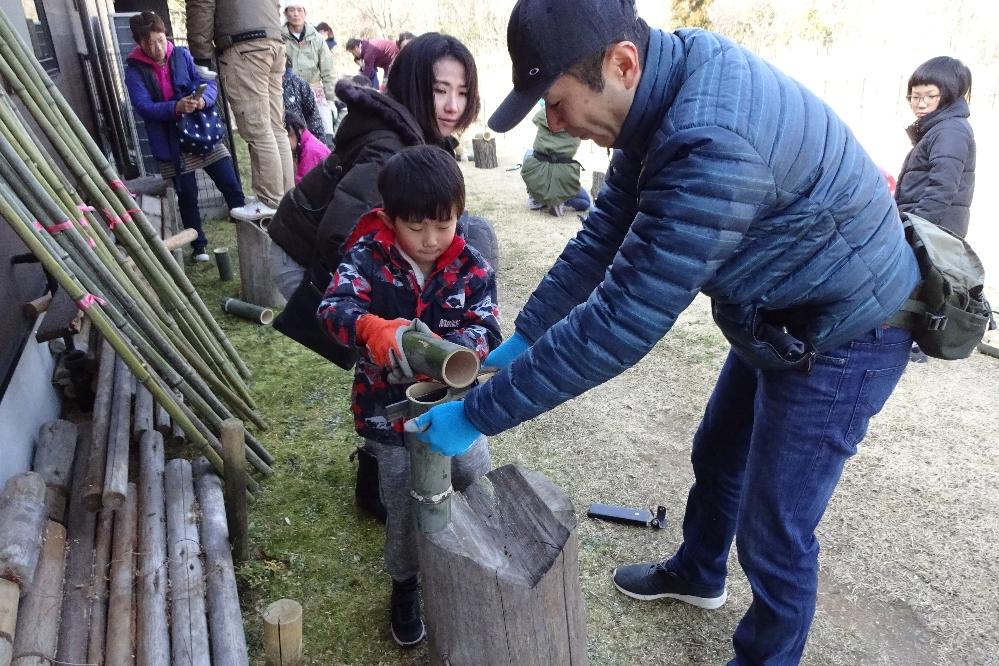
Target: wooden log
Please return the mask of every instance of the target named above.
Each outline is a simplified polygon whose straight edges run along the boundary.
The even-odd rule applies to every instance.
[[[95,398],[92,414],[93,420],[91,444],[87,458],[88,462],[84,478],[76,482],[82,486],[82,501],[89,510],[95,511],[101,507],[107,454],[108,433],[110,428],[116,359],[116,352],[107,340],[103,340],[101,346],[100,361]]]
[[[496,153],[496,145],[495,138],[491,137],[488,132],[480,136],[477,136],[472,139],[473,155],[474,164],[476,168],[496,168],[498,165]]]
[[[9,666],[13,655],[13,648],[20,596],[20,589],[17,584],[0,578],[0,666]]]
[[[248,655],[227,525],[226,504],[223,494],[222,482],[206,459],[202,458],[195,462],[197,497],[201,510],[201,541],[206,563],[207,605],[213,666],[247,666]],[[223,425],[223,444],[226,440],[225,430],[228,419]],[[239,451],[242,452],[242,438],[239,437]],[[245,483],[242,497],[245,501]],[[230,463],[226,458],[226,471]]]
[[[153,430],[155,414],[154,407],[155,403],[151,392],[144,386],[140,384],[136,387],[135,400],[132,421],[132,431],[133,441],[140,441],[144,433],[148,431]]]
[[[32,583],[41,550],[47,515],[45,502],[46,490],[44,479],[36,472],[24,472],[8,479],[0,496],[0,577],[18,584],[23,595]]]
[[[111,572],[105,646],[105,665],[110,666],[122,666],[134,664],[133,638],[133,628],[132,621],[135,605],[133,593],[137,505],[137,492],[135,484],[128,484],[124,504],[115,511],[114,531],[112,545]]]
[[[61,608],[65,558],[65,528],[57,522],[47,521],[43,548],[34,582],[24,597],[18,615],[12,662],[13,666],[48,666],[56,657],[59,613]]]
[[[172,429],[171,417],[165,408],[157,402],[155,405],[155,414],[154,427],[164,438],[164,442],[170,434]]]
[[[553,664],[587,665],[585,613],[578,577],[578,545],[575,516],[570,499],[543,475],[508,465],[492,471],[452,499],[452,521],[444,531],[417,535],[424,589],[424,611],[429,634],[430,663],[437,665],[455,664],[539,666]]]
[[[41,427],[34,455],[33,470],[41,475],[46,484],[46,495],[45,499],[49,519],[62,523],[65,519],[65,512],[68,499],[72,468],[78,440],[78,428],[71,422],[62,419],[58,419],[45,424]]]
[[[163,242],[167,249],[172,252],[177,251],[182,251],[183,247],[197,238],[197,232],[193,229],[186,229],[178,233],[173,234],[163,240]],[[129,257],[125,262],[125,266],[131,270],[137,270],[133,260]]]
[[[227,510],[228,526],[227,534],[231,539],[233,556],[238,563],[248,560],[247,488],[247,470],[245,452],[244,425],[239,419],[229,418],[222,422],[221,433],[225,478],[225,506]]]
[[[286,301],[277,289],[271,276],[270,265],[270,249],[271,241],[265,227],[270,218],[257,221],[238,220],[236,231],[238,260],[241,283],[241,298],[250,303],[267,307],[284,307]]]
[[[60,289],[56,293],[48,307],[46,316],[39,326],[35,336],[37,342],[42,343],[52,340],[74,335],[79,332],[82,325],[82,316],[77,305],[64,289]]]
[[[137,636],[136,655],[137,663],[150,666],[167,666],[170,662],[170,641],[167,608],[166,520],[164,496],[164,479],[165,459],[162,435],[155,431],[147,431],[140,442],[139,497],[139,541],[142,545],[139,555],[137,578]]]
[[[85,663],[88,653],[89,626],[92,608],[92,601],[95,527],[97,514],[85,508],[83,494],[83,480],[87,471],[89,454],[91,450],[92,429],[90,423],[80,426],[80,444],[74,465],[73,486],[67,518],[67,542],[66,571],[58,647],[58,661],[68,663]]]
[[[592,200],[595,201],[604,183],[606,176],[605,172],[594,171],[592,175],[592,183],[590,192]]]
[[[51,293],[47,293],[42,296],[27,302],[22,305],[22,312],[26,318],[33,321],[39,317],[42,313],[46,311],[51,303],[52,299]]]
[[[301,605],[296,601],[289,599],[281,599],[270,604],[263,614],[264,627],[263,634],[265,665],[270,666],[296,666],[302,663],[303,651],[302,629],[303,625],[303,613]]]
[[[165,488],[167,523],[167,540],[169,560],[169,571],[172,659],[174,664],[209,666],[209,647],[205,609],[203,571],[200,556],[200,540],[197,524],[198,514],[195,504],[191,465],[186,459],[174,459],[165,465]]]
[[[110,576],[110,567],[115,509],[105,508],[98,513],[94,553],[93,589],[87,663],[102,666],[104,662]]]
[[[115,369],[114,394],[112,401],[112,411],[108,435],[107,457],[104,478],[104,489],[102,495],[102,503],[103,507],[120,508],[124,504],[128,481],[129,447],[131,437],[130,418],[132,405],[131,398],[132,374],[120,355],[116,360]]]

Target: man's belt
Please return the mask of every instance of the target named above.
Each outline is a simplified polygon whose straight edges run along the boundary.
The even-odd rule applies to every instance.
[[[220,55],[228,48],[237,43],[259,39],[268,39],[280,42],[283,41],[281,30],[277,28],[265,28],[256,30],[247,31],[230,35],[225,35],[216,40],[216,53]]]
[[[537,151],[533,152],[534,157],[543,162],[558,164],[566,164],[579,163],[571,157],[565,157],[553,155]]]

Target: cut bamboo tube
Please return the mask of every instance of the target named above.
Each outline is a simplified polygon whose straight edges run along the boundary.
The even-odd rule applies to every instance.
[[[111,574],[105,647],[105,666],[124,666],[134,664],[132,620],[135,608],[135,602],[133,594],[134,562],[137,512],[137,492],[135,484],[128,484],[125,501],[122,507],[115,512],[114,531],[112,546]]]
[[[45,539],[35,578],[19,609],[17,627],[13,651],[12,666],[46,666],[55,660],[58,636],[58,619],[61,606],[64,571],[65,544],[66,532],[63,526],[53,521],[48,521],[45,531]]]
[[[171,642],[173,663],[198,666],[210,666],[208,635],[205,608],[203,570],[200,557],[201,553],[191,467],[186,459],[174,459],[166,464],[164,481],[167,519],[167,539],[169,559],[169,583],[171,594]]]
[[[451,457],[435,452],[417,437],[418,433],[406,432],[405,437],[410,456],[410,489],[415,500],[414,513],[417,529],[426,534],[432,534],[447,528],[451,514]],[[436,382],[420,382],[410,386],[406,392],[409,408],[409,418],[416,418],[434,406],[453,399],[445,386]]]
[[[36,472],[24,472],[8,479],[0,496],[0,577],[16,583],[21,587],[21,594],[25,593],[32,583],[40,553],[47,515],[45,501],[46,489],[44,479]]]
[[[478,376],[480,365],[479,357],[470,349],[435,336],[415,331],[408,331],[402,334],[402,348],[410,365],[414,372],[424,374],[449,386],[456,388],[464,388],[471,385]]]
[[[78,432],[76,425],[66,420],[58,419],[42,426],[34,454],[33,469],[42,476],[46,484],[46,503],[49,519],[62,523],[65,519],[65,513],[73,462],[76,451]]]
[[[263,636],[266,666],[297,666],[302,663],[303,651],[303,613],[301,605],[296,601],[289,599],[281,599],[270,604],[263,614],[264,625]]]
[[[272,322],[274,317],[272,308],[264,307],[233,298],[225,298],[222,304],[223,311],[263,325],[268,325]]]
[[[147,431],[140,442],[139,497],[139,540],[142,545],[139,555],[137,582],[138,591],[137,614],[137,636],[136,655],[137,663],[147,666],[168,666],[170,662],[170,640],[167,605],[166,523],[164,493],[164,474],[165,462],[162,435],[155,431]]]
[[[207,602],[213,666],[247,666],[248,656],[227,526],[226,502],[223,496],[222,482],[203,458],[195,462],[197,496],[201,509],[201,540],[206,562]]]

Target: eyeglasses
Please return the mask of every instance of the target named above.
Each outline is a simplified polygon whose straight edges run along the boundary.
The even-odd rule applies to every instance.
[[[941,95],[939,94],[935,94],[919,96],[910,94],[905,97],[909,101],[911,105],[917,105],[923,102],[930,104],[936,101]]]

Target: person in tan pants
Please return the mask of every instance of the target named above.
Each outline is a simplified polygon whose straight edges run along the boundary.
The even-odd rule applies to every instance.
[[[240,135],[248,144],[250,153],[252,189],[259,202],[231,211],[235,216],[260,217],[272,214],[285,192],[293,187],[294,168],[283,120],[282,78],[285,66],[285,52],[280,28],[277,0],[187,0],[187,25],[190,51],[201,64],[217,54],[222,81]]]

